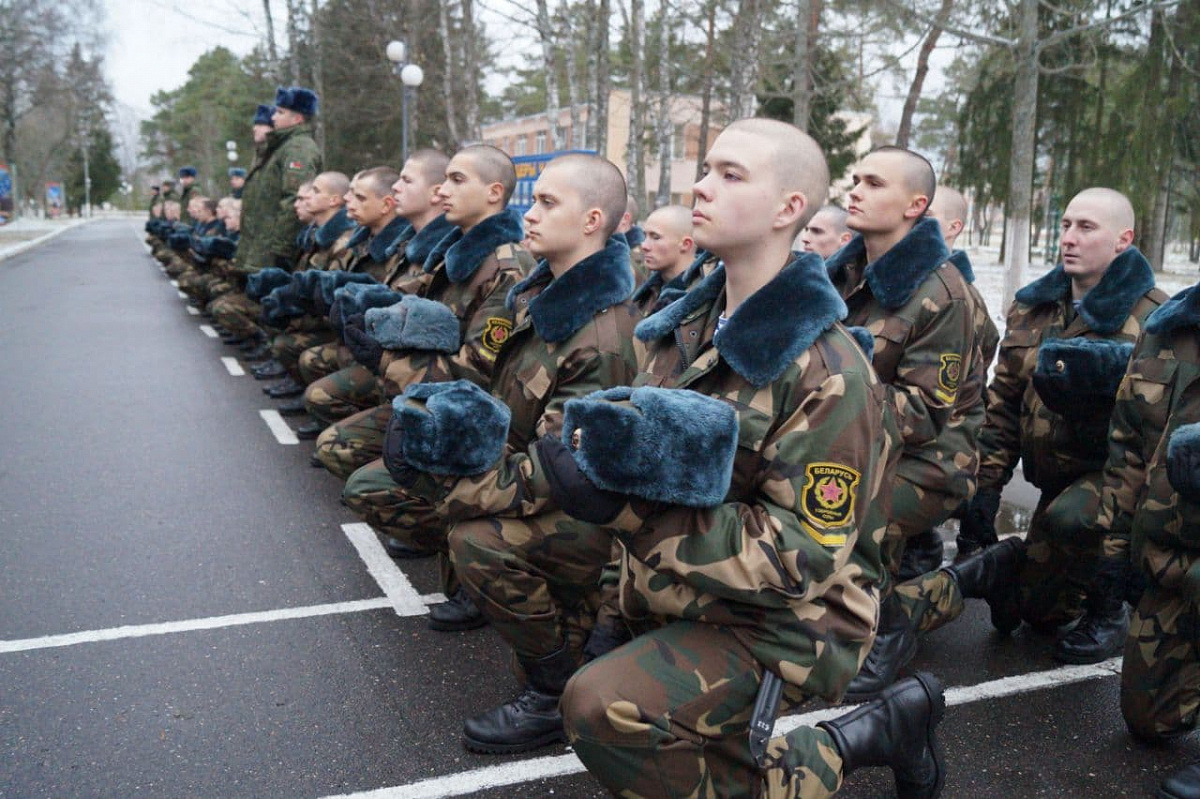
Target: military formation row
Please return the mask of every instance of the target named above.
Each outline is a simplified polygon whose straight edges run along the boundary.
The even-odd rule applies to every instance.
[[[952,249],[966,206],[919,154],[879,148],[857,164],[847,210],[824,206],[830,178],[820,145],[788,124],[752,118],[729,125],[712,145],[692,208],[659,208],[639,227],[619,169],[599,156],[561,155],[542,172],[524,217],[507,208],[517,178],[510,158],[491,146],[415,151],[399,172],[379,166],[348,176],[320,170],[307,128],[317,100],[307,89],[282,89],[245,186],[240,241],[214,231],[205,199],[190,230],[159,212],[147,225],[156,258],[255,367],[283,413],[308,418],[296,432],[317,441],[312,463],[344,479],[343,501],[381,533],[393,558],[438,557],[447,602],[431,609],[430,627],[451,633],[490,624],[512,650],[522,686],[514,700],[465,720],[462,740],[473,752],[518,753],[566,739],[604,787],[625,796],[829,796],[857,767],[890,766],[899,796],[938,796],[946,776],[936,737],[945,697],[933,674],[897,679],[917,648],[917,635],[954,620],[970,597],[986,600],[1001,633],[1027,622],[1068,662],[1098,662],[1125,648],[1121,709],[1133,734],[1152,741],[1192,730],[1198,709],[1200,400],[1189,390],[1200,369],[1200,299],[1186,292],[1168,301],[1136,247],[1129,201],[1111,189],[1087,189],[1064,212],[1061,265],[1019,292],[1000,340],[963,252]],[[1018,463],[1042,495],[1025,537],[996,538],[998,498]],[[834,720],[771,737],[777,713],[815,698],[864,703]],[[944,567],[933,529],[954,515],[961,519],[958,560]],[[1165,796],[1195,796],[1200,772],[1192,766],[1164,783]]]

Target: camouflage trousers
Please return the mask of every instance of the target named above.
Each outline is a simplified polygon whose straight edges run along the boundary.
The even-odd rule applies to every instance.
[[[355,413],[375,407],[383,401],[382,391],[376,376],[364,366],[355,363],[308,384],[304,394],[305,408],[312,417],[328,425],[348,417]]]
[[[329,375],[350,364],[353,360],[348,349],[335,340],[328,343],[320,344],[310,347],[301,353],[297,367],[302,377],[301,384],[309,385]]]
[[[600,575],[611,556],[612,536],[607,529],[573,519],[559,510],[524,518],[489,517],[458,522],[450,529],[448,540],[451,562],[460,581],[487,619],[521,659],[537,659],[552,654],[565,646],[580,660],[600,604]]]
[[[391,403],[386,403],[351,415],[327,427],[317,439],[315,455],[330,472],[343,479],[348,479],[353,472],[372,461],[381,458],[386,430],[393,413]]]
[[[1120,696],[1122,714],[1130,730],[1143,739],[1152,740],[1172,737],[1192,732],[1200,719],[1200,607],[1184,585],[1184,576],[1200,557],[1200,553],[1168,550],[1149,544],[1144,547],[1140,567],[1149,573],[1149,584],[1133,613],[1124,650]]]
[[[307,332],[301,331],[280,333],[274,336],[271,342],[271,348],[272,356],[283,365],[293,379],[303,384],[303,378],[299,365],[301,357],[306,350],[332,341],[335,335],[332,330]]]
[[[907,539],[920,533],[929,530],[947,520],[963,501],[959,493],[946,493],[919,486],[898,474],[891,495],[891,512],[882,550],[884,564],[893,575],[898,569]]]
[[[243,292],[232,292],[213,301],[208,308],[214,320],[233,335],[249,337],[261,332],[256,320],[261,313],[261,306],[247,298]]]
[[[831,737],[821,728],[801,727],[769,741],[767,769],[760,769],[750,753],[748,729],[763,670],[742,642],[724,627],[678,620],[642,636],[583,667],[568,683],[561,704],[566,731],[576,754],[605,788],[622,797],[799,797],[809,799],[832,796],[842,784],[842,760]],[[785,692],[784,708],[796,707],[805,698]]]
[[[164,261],[162,258],[166,273],[172,278],[177,278],[190,267],[190,263],[174,252],[169,250]]]

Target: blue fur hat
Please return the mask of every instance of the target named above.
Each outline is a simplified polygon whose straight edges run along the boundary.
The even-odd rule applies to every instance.
[[[259,104],[254,115],[253,122],[254,125],[265,125],[270,127],[274,127],[273,118],[275,107],[271,105]]]
[[[403,395],[393,400],[393,414],[403,432],[402,453],[404,460],[421,471],[433,474],[467,476],[481,473],[491,468],[504,452],[511,419],[511,411],[507,406],[470,381],[460,379],[448,382],[413,384],[406,388]]]
[[[313,91],[302,87],[277,87],[275,102],[276,107],[290,110],[307,117],[316,116],[318,109],[318,97]]]
[[[723,502],[730,486],[738,440],[737,416],[731,404],[690,390],[621,386],[566,401],[562,435],[580,469],[600,488],[652,500],[693,507],[712,507]]]
[[[259,302],[275,289],[291,283],[292,278],[291,273],[276,267],[269,267],[249,275],[246,280],[246,288],[245,293],[248,299]]]
[[[1064,417],[1073,418],[1102,409],[1106,421],[1133,350],[1133,343],[1107,339],[1078,338],[1047,340],[1039,347],[1036,368],[1031,378],[1036,392],[1050,410]]]
[[[366,331],[386,349],[397,350],[407,349],[453,353],[458,351],[461,345],[460,321],[447,305],[440,302],[407,294],[400,302],[389,307],[368,309],[365,313]]]
[[[178,175],[180,178],[189,177],[193,178],[197,177],[197,169],[193,166],[183,166],[178,171]]]
[[[246,170],[242,168],[238,167],[231,167],[228,171],[228,176],[232,178],[233,177],[237,177],[246,178]]]

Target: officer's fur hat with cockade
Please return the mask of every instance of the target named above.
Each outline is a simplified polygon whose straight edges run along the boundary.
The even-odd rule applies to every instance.
[[[600,488],[647,499],[694,507],[710,507],[722,503],[729,488],[738,438],[737,416],[730,404],[690,390],[619,386],[566,402],[562,435],[580,469]]]
[[[414,384],[405,389],[404,394],[393,401],[393,422],[402,432],[401,454],[407,463],[419,470],[433,474],[467,476],[481,473],[492,467],[503,453],[506,444],[512,413],[507,406],[467,379],[449,382]]]
[[[318,109],[318,97],[313,91],[302,87],[278,87],[276,91],[275,102],[276,107],[293,111],[307,117],[316,116]]]
[[[1200,422],[1180,426],[1170,435],[1167,454],[1168,477],[1172,487],[1183,497],[1193,503],[1200,501]]]
[[[275,106],[264,104],[258,104],[253,120],[253,125],[262,125],[274,127],[273,117]]]
[[[406,294],[400,302],[385,308],[377,308],[366,311],[365,318],[367,332],[385,349],[432,351],[451,353],[457,352],[461,345],[460,321],[450,309],[443,303]]]
[[[1133,343],[1102,339],[1070,338],[1046,340],[1038,350],[1037,364],[1032,379],[1035,391],[1049,409],[1065,417],[1090,413],[1098,407],[1111,407],[1133,350]]]
[[[232,167],[228,169],[228,176],[232,178],[235,177],[240,177],[242,178],[246,177],[246,171],[244,168],[236,167]]]
[[[183,178],[188,177],[193,178],[197,177],[198,172],[195,166],[183,166],[178,171],[178,177]]]

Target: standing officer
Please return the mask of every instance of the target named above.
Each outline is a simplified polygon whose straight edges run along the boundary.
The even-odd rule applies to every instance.
[[[190,204],[195,192],[195,183],[197,176],[197,169],[193,166],[183,166],[178,171],[179,182],[182,188],[179,197],[179,201],[183,212],[181,218],[186,224],[191,224],[195,221],[190,212]]]
[[[241,199],[246,179],[246,170],[239,167],[230,167],[228,172],[230,183],[230,196],[236,199]]]

